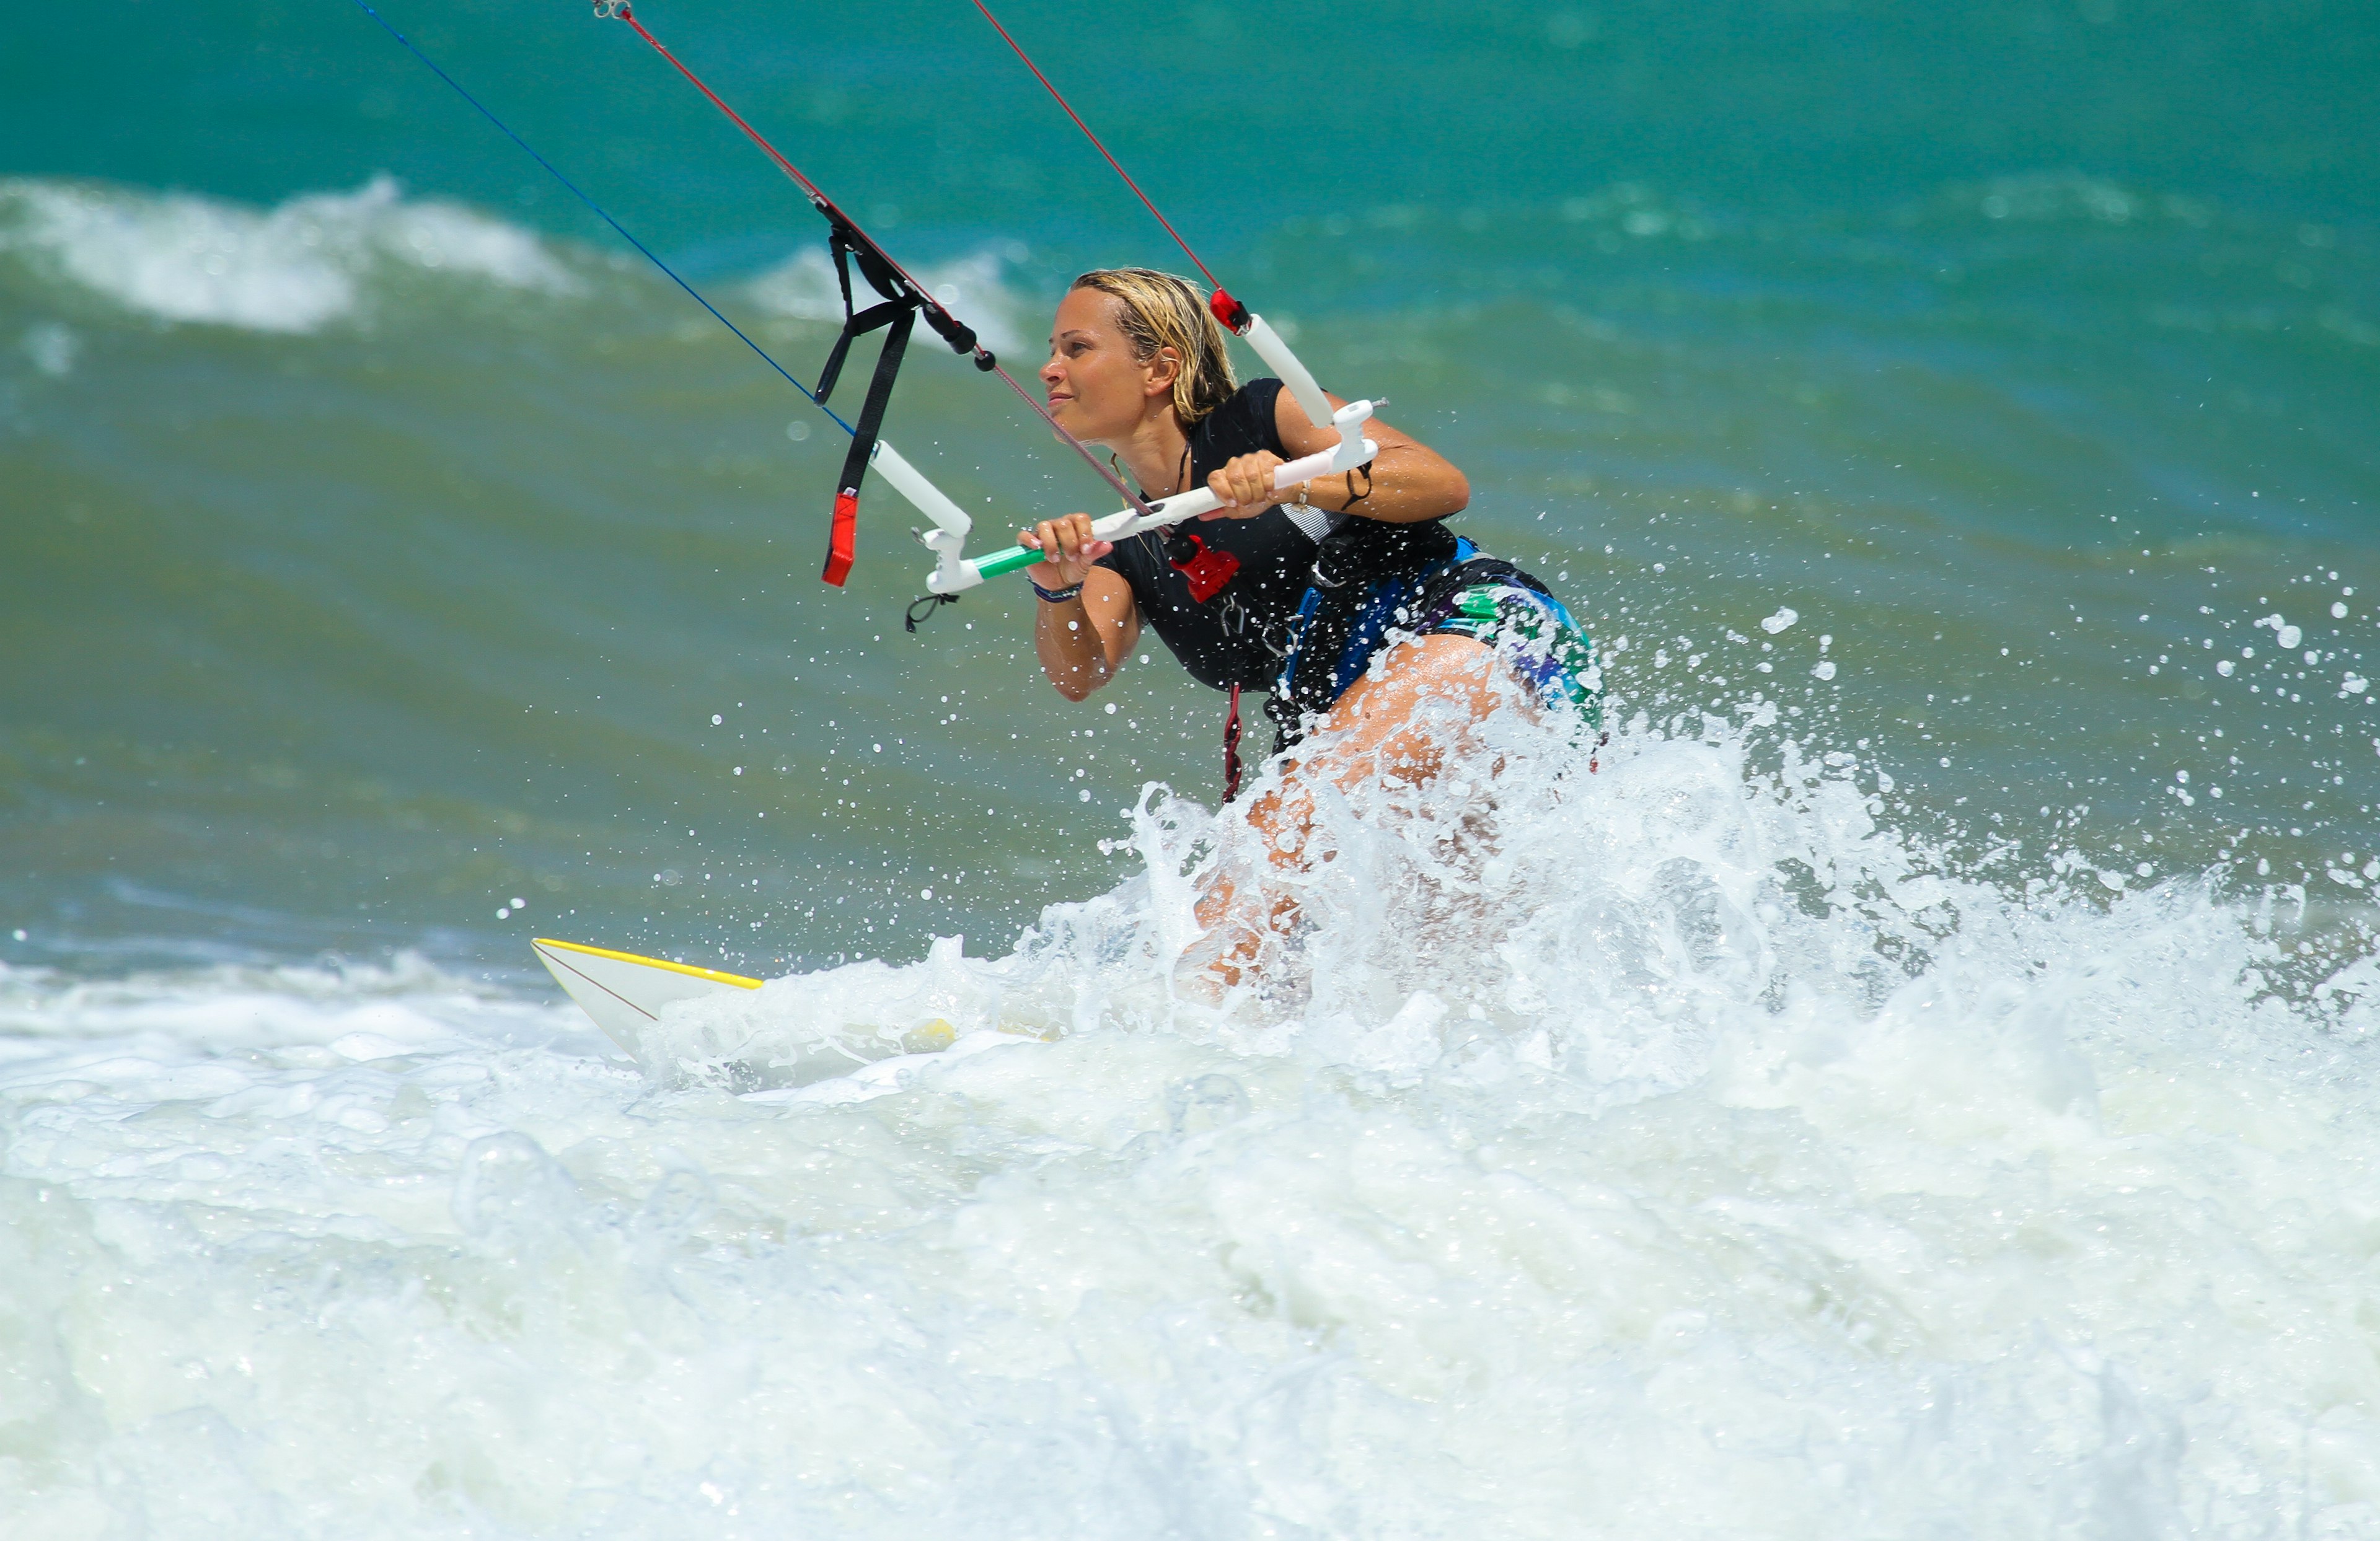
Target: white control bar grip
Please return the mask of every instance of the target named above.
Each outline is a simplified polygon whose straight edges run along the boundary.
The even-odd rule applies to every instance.
[[[870,462],[871,467],[941,529],[963,538],[971,528],[971,518],[897,452],[890,443],[880,439]]]
[[[1318,425],[1331,420],[1334,412],[1316,380],[1287,343],[1261,316],[1251,313],[1244,336],[1249,345],[1279,377],[1311,420]]]
[[[1342,441],[1327,471],[1342,474],[1368,462],[1378,449],[1353,432],[1354,423],[1341,421],[1345,409],[1333,409],[1314,377],[1288,344],[1260,315],[1250,313],[1244,337],[1269,367],[1272,369],[1313,423],[1333,422],[1339,429]]]
[[[1362,399],[1336,411],[1330,419],[1342,434],[1342,445],[1281,465],[1274,471],[1271,483],[1277,491],[1342,468],[1338,463],[1354,450],[1353,466],[1366,463],[1378,454],[1378,444],[1354,431],[1370,416],[1375,403]],[[1215,510],[1221,504],[1211,490],[1202,488],[1149,504],[1148,516],[1128,508],[1093,521],[1092,531],[1098,539],[1114,542],[1155,528],[1173,525]],[[939,565],[928,583],[934,592],[957,593],[991,577],[1040,563],[1043,554],[1032,548],[1019,547],[955,564],[958,573],[948,572],[949,564]],[[928,538],[940,554],[939,539]]]
[[[1115,541],[1151,528],[1169,526],[1215,510],[1221,503],[1209,489],[1202,489],[1150,504],[1150,516],[1144,517],[1135,510],[1123,510],[1093,522],[1093,531],[1099,539]],[[1333,448],[1277,467],[1271,482],[1278,491],[1320,476],[1331,474],[1340,452]],[[1377,453],[1377,445],[1367,438],[1357,441],[1366,453],[1366,459]]]

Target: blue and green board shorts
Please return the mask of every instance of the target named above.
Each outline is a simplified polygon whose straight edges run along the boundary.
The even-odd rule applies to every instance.
[[[1549,708],[1572,711],[1587,732],[1601,733],[1601,676],[1593,641],[1561,603],[1535,585],[1537,580],[1504,563],[1485,559],[1472,541],[1458,538],[1454,557],[1429,569],[1375,584],[1359,602],[1330,674],[1329,699],[1335,701],[1380,651],[1402,636],[1459,635],[1477,639],[1498,653]],[[1276,691],[1283,690],[1299,662],[1300,648],[1293,645]],[[1320,596],[1309,588],[1298,613],[1301,625],[1312,617]],[[1463,568],[1477,560],[1483,569],[1477,582],[1461,583]],[[1442,588],[1450,577],[1461,586]]]
[[[1446,613],[1425,617],[1420,635],[1458,635],[1474,638],[1491,648],[1549,706],[1573,709],[1590,730],[1601,729],[1601,677],[1592,639],[1559,600],[1511,582],[1491,581],[1461,588],[1437,607]]]

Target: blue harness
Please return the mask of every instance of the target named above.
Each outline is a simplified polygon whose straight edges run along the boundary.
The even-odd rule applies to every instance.
[[[1454,555],[1413,573],[1374,582],[1358,604],[1343,647],[1330,669],[1327,696],[1333,704],[1370,662],[1393,625],[1419,621],[1415,601],[1431,580],[1449,568],[1470,561],[1479,553],[1477,546],[1466,539],[1456,536]],[[1291,626],[1291,641],[1274,686],[1275,698],[1285,698],[1303,661],[1305,639],[1323,600],[1322,588],[1309,585]]]

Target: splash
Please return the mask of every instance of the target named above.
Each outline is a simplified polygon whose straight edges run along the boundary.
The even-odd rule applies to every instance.
[[[2369,1217],[2349,1177],[2380,1158],[2370,1044],[2380,1025],[2380,961],[2294,979],[2286,938],[2210,880],[2112,894],[1962,871],[1889,825],[1859,768],[1708,719],[1675,734],[1638,717],[1586,776],[1554,725],[1507,715],[1427,796],[1357,787],[1318,805],[1297,923],[1268,977],[1214,1000],[1183,985],[1196,886],[1220,865],[1262,860],[1245,826],[1151,786],[1132,813],[1146,870],[1106,895],[1053,909],[1004,956],[849,965],[669,1015],[626,1067],[569,1013],[518,1004],[428,969],[218,971],[93,987],[23,971],[4,977],[7,1264],[0,1501],[42,1536],[145,1516],[155,1535],[683,1534],[1010,1535],[1833,1534],[1850,1513],[1880,1534],[2350,1534],[2372,1516],[2380,1381],[2362,1325]]]

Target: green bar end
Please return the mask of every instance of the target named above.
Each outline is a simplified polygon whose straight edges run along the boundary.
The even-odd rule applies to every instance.
[[[1018,546],[979,559],[974,564],[982,576],[989,580],[1038,564],[1047,559],[1039,549]]]

